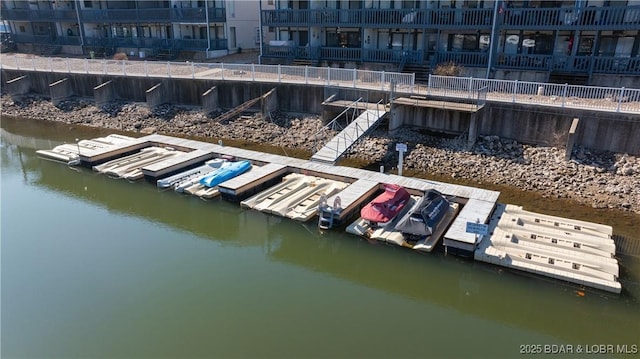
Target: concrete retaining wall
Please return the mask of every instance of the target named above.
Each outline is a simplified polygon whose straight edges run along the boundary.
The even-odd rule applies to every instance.
[[[184,79],[147,78],[77,74],[60,74],[9,70],[3,69],[1,78],[3,90],[7,88],[6,79],[13,79],[25,75],[29,76],[31,90],[42,95],[49,95],[49,84],[65,78],[76,96],[94,98],[94,87],[112,80],[113,90],[125,101],[146,102],[146,90],[161,83],[165,102],[182,105],[203,106],[202,94],[217,86],[219,108],[231,109],[249,100],[263,95],[277,86],[277,109],[285,112],[323,114],[322,102],[332,94],[337,93],[336,100],[354,100],[361,96],[366,102],[376,102],[381,99],[388,101],[389,93],[380,91],[367,91],[355,89],[339,89],[303,84],[283,84]],[[495,135],[528,143],[565,146],[569,129],[574,118],[580,118],[575,140],[576,145],[596,149],[640,155],[640,115],[619,114],[600,111],[568,109],[527,105],[494,103],[488,102],[477,124],[478,135]],[[393,113],[389,115],[391,130],[403,125],[427,128],[431,130],[453,133],[469,133],[470,114],[431,108],[419,108],[404,105],[394,106]],[[340,112],[332,108],[326,112]]]

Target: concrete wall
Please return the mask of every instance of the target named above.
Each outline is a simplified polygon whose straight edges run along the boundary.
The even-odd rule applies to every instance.
[[[28,76],[19,76],[19,77],[6,81],[6,89],[10,96],[14,99],[19,99],[24,95],[30,92],[31,84],[30,80]]]
[[[399,121],[402,125],[415,127],[426,128],[436,131],[448,133],[459,133],[468,132],[469,124],[470,114],[465,112],[450,111],[446,111],[442,109],[422,107],[417,107],[406,105],[400,105],[394,104],[394,114],[392,114],[392,122]]]
[[[548,108],[537,106],[510,104],[488,104],[485,115],[480,125],[479,135],[496,135],[502,137],[515,139],[521,142],[550,145],[562,147],[566,144],[568,133],[574,118],[579,118],[580,122],[576,134],[576,145],[599,150],[618,152],[624,152],[636,155],[640,154],[640,115],[633,115],[583,110]]]
[[[263,95],[273,88],[277,88],[277,108],[284,112],[323,114],[322,102],[332,94],[337,93],[336,100],[353,100],[360,96],[371,102],[377,102],[380,97],[388,100],[389,94],[381,91],[367,91],[351,89],[339,89],[301,84],[285,84],[183,79],[137,78],[112,76],[77,74],[58,74],[9,70],[3,69],[1,78],[3,90],[6,89],[6,81],[24,75],[29,75],[32,91],[49,96],[49,85],[65,77],[77,97],[93,98],[95,87],[110,80],[118,96],[126,101],[146,102],[146,91],[158,83],[162,85],[166,102],[183,105],[202,106],[202,93],[217,86],[219,106],[223,109],[231,109],[249,100]],[[488,102],[478,123],[478,135],[495,135],[524,142],[564,147],[573,118],[579,118],[580,122],[576,134],[576,145],[596,149],[640,155],[640,115],[631,115],[588,110],[579,110],[527,105],[494,103]],[[416,108],[412,106],[396,106],[389,122],[392,129],[402,125],[422,127],[437,131],[456,133],[469,132],[470,114],[431,108]]]

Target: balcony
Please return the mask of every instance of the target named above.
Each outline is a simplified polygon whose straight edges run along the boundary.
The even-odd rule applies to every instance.
[[[509,29],[562,30],[637,30],[640,26],[640,6],[629,6],[625,7],[589,7],[581,9],[569,8],[504,9],[502,16],[502,27]]]
[[[544,71],[550,71],[553,57],[550,55],[534,55],[512,54],[499,54],[497,60],[496,67],[503,69],[531,70]]]
[[[216,8],[210,7],[205,13],[205,8],[158,8],[136,9],[119,9],[101,10],[97,9],[93,10],[87,9],[82,10],[81,14],[84,21],[93,22],[175,22],[198,23],[207,23],[207,11],[208,13],[208,22],[226,22],[226,10],[223,8]]]
[[[404,57],[406,64],[422,64],[424,57],[424,52],[421,50],[412,50],[390,49],[363,49],[363,61],[369,62],[386,63],[401,63]]]
[[[433,10],[430,19],[430,27],[442,29],[490,29],[492,25],[492,19],[493,9],[436,9],[438,10]]]
[[[327,47],[322,47],[320,50],[320,58],[323,60],[346,61],[362,61],[362,49],[358,48]]]
[[[636,75],[640,74],[640,57],[630,58],[632,57],[593,57],[593,68],[592,72],[597,73],[631,74]]]
[[[3,6],[1,16],[3,20],[22,21],[35,21],[39,22],[46,21],[77,21],[77,15],[75,10],[53,10],[49,9],[45,10],[13,9],[7,9]]]
[[[49,35],[12,35],[12,40],[16,43],[46,44],[59,45],[72,45],[79,46],[81,43],[81,38],[78,36],[59,36],[57,37]]]
[[[138,48],[143,48],[183,50],[188,50],[205,51],[209,46],[209,50],[222,50],[227,49],[228,44],[227,39],[213,39],[209,42],[205,39],[173,39],[151,38],[102,38],[86,37],[84,45],[92,47],[107,47]]]
[[[449,27],[459,29],[470,28],[468,29],[490,28],[492,24],[492,9],[450,9],[432,10],[420,9],[416,10],[410,9],[309,9],[302,10],[286,9],[282,10],[262,10],[262,21],[264,26],[312,26],[335,27],[362,27],[385,28],[436,28]]]
[[[467,67],[486,67],[488,62],[488,54],[485,52],[437,52],[434,57],[431,58],[431,67],[439,65],[437,64],[452,62],[456,64],[461,65]]]
[[[15,43],[24,43],[43,44],[48,43],[50,44],[55,42],[55,37],[50,35],[12,35],[12,39],[13,39]]]

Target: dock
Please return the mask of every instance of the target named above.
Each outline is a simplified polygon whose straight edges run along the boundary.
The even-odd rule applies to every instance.
[[[612,228],[608,226],[533,213],[524,210],[519,206],[499,204],[489,223],[490,237],[480,243],[473,258],[480,261],[566,281],[615,293],[620,293],[622,288],[618,280],[619,272],[618,262],[615,258],[615,245],[612,238]]]
[[[450,224],[444,233],[438,233],[446,252],[471,257],[477,260],[617,293],[621,291],[615,244],[612,238],[612,228],[608,226],[533,213],[516,206],[497,204],[499,192],[467,186],[407,177],[336,165],[322,161],[306,160],[198,141],[154,134],[110,146],[84,149],[79,156],[83,165],[92,166],[151,147],[172,148],[181,154],[141,167],[147,181],[154,181],[202,164],[207,160],[215,158],[228,158],[251,161],[254,166],[252,170],[220,184],[217,189],[225,200],[239,202],[279,183],[289,174],[298,174],[342,182],[340,191],[321,201],[333,209],[328,213],[321,212],[320,218],[332,224],[327,228],[346,224],[361,208],[382,191],[384,184],[397,184],[407,189],[413,197],[432,189],[437,190],[455,204]],[[484,236],[467,232],[468,222],[489,225],[489,233]],[[425,248],[412,248],[430,252],[438,241],[433,238],[431,243],[415,243]],[[386,242],[411,248],[404,240],[380,238]]]

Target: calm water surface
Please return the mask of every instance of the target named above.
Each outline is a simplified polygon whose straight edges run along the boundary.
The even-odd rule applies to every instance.
[[[149,183],[114,180],[85,169],[79,170],[37,158],[34,151],[78,138],[94,138],[114,131],[80,129],[29,121],[15,122],[3,119],[1,155],[1,312],[2,357],[184,357],[249,358],[358,357],[363,358],[486,357],[520,357],[521,344],[640,345],[640,258],[622,257],[623,295],[588,291],[581,297],[576,287],[438,253],[420,255],[402,248],[372,244],[336,230],[320,234],[312,220],[308,225],[242,209],[238,205],[219,200],[204,201],[168,191],[162,192]]]

